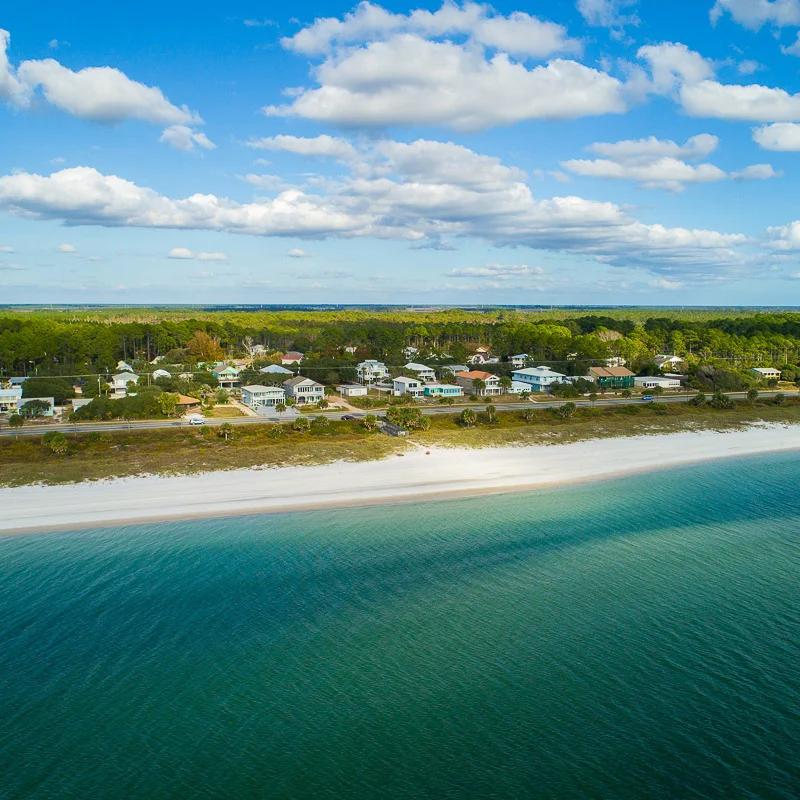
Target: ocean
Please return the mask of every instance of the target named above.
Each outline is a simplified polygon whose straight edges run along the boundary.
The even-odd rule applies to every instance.
[[[381,799],[689,800],[798,800],[800,781],[800,456],[785,454],[712,463],[605,482],[520,494],[348,510],[220,519],[2,538],[0,542],[0,799],[11,800]]]

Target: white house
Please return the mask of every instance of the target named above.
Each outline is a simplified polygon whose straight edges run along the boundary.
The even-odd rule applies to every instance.
[[[675,369],[680,365],[684,363],[682,358],[675,355],[659,354],[654,359],[655,364],[662,370],[671,369]]]
[[[760,378],[766,380],[774,379],[776,380],[780,380],[781,374],[780,370],[773,368],[752,368],[750,371]]]
[[[566,375],[556,372],[545,366],[536,367],[517,370],[512,373],[512,380],[525,384],[529,387],[527,391],[538,392],[543,392],[548,391],[551,385],[562,382]]]
[[[510,357],[509,360],[513,368],[518,369],[524,368],[526,363],[529,359],[529,355],[525,353],[517,354]]]
[[[271,364],[260,369],[259,372],[265,374],[293,375],[292,371],[280,365],[275,364]]]
[[[287,395],[293,398],[297,404],[305,404],[318,402],[324,398],[324,386],[308,378],[301,376],[298,376],[284,381],[283,386]]]
[[[339,394],[343,397],[353,397],[368,396],[368,386],[357,384],[350,384],[348,385],[341,385],[337,387]]]
[[[462,397],[464,393],[462,387],[458,385],[435,383],[426,383],[423,388],[425,397]]]
[[[285,403],[286,395],[283,388],[275,386],[251,385],[242,387],[242,402],[254,409],[261,407],[273,407],[280,403]]]
[[[213,369],[212,374],[218,381],[220,388],[231,389],[240,384],[239,378],[239,374],[242,370],[238,367],[225,364],[219,364]]]
[[[116,369],[120,372],[133,372],[133,367],[124,360],[119,360],[117,364]]]
[[[304,354],[296,351],[292,351],[283,355],[281,361],[283,365],[297,365],[302,361]]]
[[[404,395],[409,395],[416,398],[424,395],[424,386],[423,382],[416,378],[411,378],[402,376],[394,379],[393,384],[393,395],[397,397]]]
[[[156,380],[160,378],[171,378],[171,373],[164,369],[156,369],[152,374],[152,380]]]
[[[681,381],[676,378],[671,378],[664,376],[643,376],[634,378],[634,387],[641,389],[651,389],[659,387],[663,389],[679,389],[681,386]]]
[[[416,377],[425,382],[434,382],[436,379],[435,371],[431,368],[423,364],[412,362],[410,362],[405,365],[404,369],[408,370],[414,373]]]
[[[111,377],[109,384],[109,395],[116,398],[125,397],[127,394],[128,383],[138,384],[139,377],[131,372],[121,372]]]
[[[16,412],[18,406],[18,402],[22,399],[22,387],[11,387],[13,388],[0,389],[0,413],[5,412]]]
[[[357,364],[357,373],[360,380],[365,383],[371,383],[388,378],[390,373],[388,369],[384,363],[376,360],[367,360]]]
[[[529,393],[531,392],[531,388],[530,384],[520,381],[512,380],[511,388],[506,391],[510,394],[518,394]]]

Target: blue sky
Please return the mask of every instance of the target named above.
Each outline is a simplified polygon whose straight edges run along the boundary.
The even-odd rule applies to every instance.
[[[800,0],[554,0],[534,3],[291,3],[226,3],[223,8],[178,2],[127,6],[82,2],[79,14],[63,4],[39,3],[34,12],[18,4],[0,15],[0,302],[394,303],[796,304],[800,283],[800,208],[796,188],[800,170]]]

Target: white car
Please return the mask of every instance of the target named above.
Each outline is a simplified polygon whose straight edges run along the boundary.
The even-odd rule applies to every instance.
[[[193,415],[188,417],[188,425],[205,425],[205,418],[200,415]]]

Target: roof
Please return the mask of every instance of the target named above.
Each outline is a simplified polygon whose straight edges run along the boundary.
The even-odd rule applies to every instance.
[[[413,362],[411,362],[407,364],[406,363],[405,368],[415,371],[432,371],[432,368],[422,364]]]
[[[410,382],[419,383],[419,379],[415,377],[401,376],[393,379],[395,383],[399,382],[404,383]]]
[[[284,381],[283,385],[288,386],[293,388],[302,384],[307,383],[313,384],[315,386],[323,386],[309,378],[301,376],[297,376],[295,377]]]
[[[112,380],[118,381],[123,379],[127,379],[126,382],[134,381],[134,382],[138,381],[139,376],[136,375],[130,372],[123,372],[112,376]]]
[[[164,369],[156,369],[152,374],[153,377],[171,377],[171,373]]]
[[[341,384],[337,386],[340,390],[345,389],[350,389],[367,390],[366,386],[362,384]]]
[[[512,355],[511,358],[515,359],[524,358],[522,359],[526,359],[530,356],[526,353],[519,353],[521,354]]]
[[[589,374],[597,377],[606,378],[612,378],[633,377],[635,373],[624,367],[589,367]]]
[[[246,391],[250,393],[278,392],[283,393],[284,390],[278,386],[250,385],[249,385],[242,387],[242,391]]]
[[[752,368],[752,371],[763,373],[780,373],[780,370],[773,368]]]
[[[367,366],[367,365],[372,366],[378,366],[385,367],[385,363],[378,360],[370,359],[361,362],[356,366],[360,367]]]
[[[545,366],[539,366],[537,367],[527,368],[519,370],[515,370],[513,374],[532,375],[547,377],[566,377],[564,374],[556,372]]]
[[[490,379],[497,378],[494,374],[483,371],[474,370],[472,371],[462,372],[455,376],[471,380],[481,380],[485,381]]]
[[[233,372],[237,375],[242,371],[241,368],[229,365],[219,366],[214,368],[211,374],[222,374],[226,372]]]
[[[268,373],[287,374],[292,375],[292,371],[282,366],[276,364],[272,364],[260,369],[260,373]]]
[[[296,351],[291,351],[282,356],[283,360],[287,360],[302,359],[304,354]]]

